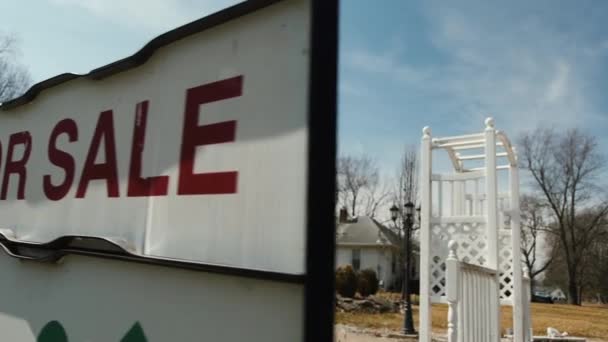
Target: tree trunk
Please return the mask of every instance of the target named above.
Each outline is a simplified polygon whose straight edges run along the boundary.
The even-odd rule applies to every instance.
[[[580,305],[580,303],[576,276],[571,274],[569,277],[568,284],[568,303],[574,305]]]
[[[530,297],[528,298],[532,299],[534,295],[535,287],[535,283],[534,278],[531,277],[530,280],[530,295],[529,293]]]

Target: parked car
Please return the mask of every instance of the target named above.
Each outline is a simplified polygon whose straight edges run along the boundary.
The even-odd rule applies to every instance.
[[[531,302],[543,303],[548,303],[553,304],[554,302],[550,294],[542,292],[535,292],[532,296]]]

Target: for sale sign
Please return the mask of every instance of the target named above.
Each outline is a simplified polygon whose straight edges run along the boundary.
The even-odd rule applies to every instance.
[[[38,83],[23,96],[3,104],[0,113],[0,241],[8,257],[0,255],[1,291],[0,322],[4,331],[16,334],[11,340],[77,341],[196,340],[296,341],[315,333],[305,317],[325,314],[316,312],[321,306],[307,305],[306,294],[324,281],[331,291],[331,273],[320,270],[333,270],[332,190],[335,146],[335,109],[336,1],[248,1],[159,36],[134,55],[81,76],[66,74]],[[320,331],[332,329],[327,318],[317,324]],[[327,223],[327,227],[319,227],[316,242],[310,226]],[[316,268],[324,256],[331,268]],[[31,261],[23,264],[10,256]]]

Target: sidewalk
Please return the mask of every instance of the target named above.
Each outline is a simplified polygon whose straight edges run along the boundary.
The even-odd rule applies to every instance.
[[[381,330],[363,329],[353,326],[339,324],[335,324],[335,336],[334,341],[337,342],[405,342],[418,341],[417,338],[403,338],[391,337],[395,332],[388,330]],[[447,338],[438,334],[433,334],[433,342],[447,342]],[[589,342],[607,342],[606,340],[600,339],[592,339],[585,339]],[[503,338],[502,342],[509,342],[512,340]]]
[[[407,342],[418,341],[418,338],[404,338],[394,337],[395,333],[394,331],[386,330],[363,329],[353,326],[339,324],[335,324],[335,342]],[[432,338],[433,342],[447,342],[447,338],[443,335],[433,333]],[[510,340],[502,338],[502,342],[510,342]],[[593,340],[588,340],[588,342],[593,342]]]
[[[418,338],[404,338],[394,337],[395,333],[394,331],[386,330],[382,330],[362,329],[357,327],[338,324],[335,327],[335,342],[407,342],[418,341]],[[447,339],[437,336],[433,336],[433,342],[446,342]]]

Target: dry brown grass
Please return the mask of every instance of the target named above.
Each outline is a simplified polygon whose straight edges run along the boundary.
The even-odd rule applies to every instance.
[[[532,321],[535,334],[546,334],[546,326],[552,326],[561,331],[566,331],[573,336],[578,336],[608,339],[608,306],[588,305],[578,306],[559,304],[548,304],[532,303]]]
[[[532,303],[531,311],[534,333],[538,335],[545,335],[547,326],[554,327],[561,331],[566,331],[572,336],[580,336],[590,338],[601,338],[608,339],[608,306],[579,306]],[[399,314],[373,314],[351,313],[336,313],[336,323],[352,325],[369,328],[380,329],[400,330],[403,323],[403,316]],[[445,332],[447,328],[447,305],[435,304],[432,309],[433,330],[439,332]],[[512,312],[511,307],[502,307],[502,330],[512,326]],[[418,307],[414,305],[413,309],[415,325],[418,326]]]

